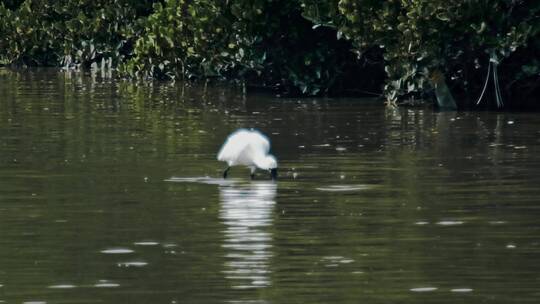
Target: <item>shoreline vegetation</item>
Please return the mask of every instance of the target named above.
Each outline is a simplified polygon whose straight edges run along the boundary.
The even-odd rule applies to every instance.
[[[409,104],[419,100],[450,109],[539,109],[540,86],[540,2],[531,0],[427,1],[413,0],[165,0],[5,0],[0,3],[0,65],[17,67],[48,66],[70,69],[106,69],[126,78],[183,80],[220,79],[240,82],[250,87],[269,89],[281,96],[353,95],[380,96],[389,104]]]

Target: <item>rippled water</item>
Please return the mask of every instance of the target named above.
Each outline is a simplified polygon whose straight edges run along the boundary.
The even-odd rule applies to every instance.
[[[0,70],[0,301],[11,303],[495,303],[538,303],[540,299],[540,204],[540,121],[536,113],[434,112],[430,109],[387,109],[377,101],[345,99],[276,99],[263,94],[243,95],[241,89],[158,83],[115,82],[101,76],[43,70],[23,72]],[[227,181],[220,178],[224,165],[214,159],[225,136],[239,127],[256,127],[270,136],[280,166],[278,183],[269,182],[267,172],[259,172],[252,182],[247,169],[233,168]]]

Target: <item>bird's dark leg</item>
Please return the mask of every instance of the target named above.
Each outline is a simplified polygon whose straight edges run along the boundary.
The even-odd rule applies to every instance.
[[[228,172],[230,169],[229,165],[224,171],[223,174],[223,178],[226,179],[227,178]]]
[[[272,181],[273,180],[277,180],[277,168],[272,168],[274,169],[270,169],[270,173]]]
[[[252,181],[253,180],[255,179],[255,173],[256,169],[253,167],[252,166],[251,171],[250,175]]]

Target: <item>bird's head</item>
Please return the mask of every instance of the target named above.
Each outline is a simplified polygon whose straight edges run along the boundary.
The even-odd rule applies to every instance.
[[[277,169],[278,165],[277,161],[274,156],[270,155],[266,156],[255,160],[255,162],[256,166],[264,170],[269,170],[271,175],[272,179],[277,179]]]

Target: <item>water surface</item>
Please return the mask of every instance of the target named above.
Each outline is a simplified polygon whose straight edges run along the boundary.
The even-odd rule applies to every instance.
[[[276,99],[264,94],[242,94],[242,89],[162,83],[145,84],[111,80],[103,75],[86,75],[45,70],[19,72],[2,69],[0,73],[0,300],[9,303],[479,303],[537,303],[540,299],[540,204],[540,119],[529,113],[435,112],[430,109],[388,109],[376,101],[353,99]],[[233,168],[227,181],[220,178],[224,165],[215,160],[216,153],[229,132],[241,127],[258,128],[269,136],[280,165],[278,183],[269,182],[267,172],[258,172],[255,182],[249,179],[249,169]]]

